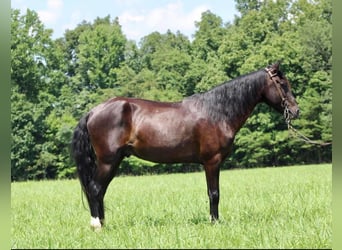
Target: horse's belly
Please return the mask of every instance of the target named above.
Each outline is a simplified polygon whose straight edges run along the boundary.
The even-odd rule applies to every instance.
[[[138,134],[138,135],[135,141],[132,145],[132,154],[140,158],[151,161],[156,162],[164,163],[197,162],[198,155],[198,151],[196,143],[192,136],[190,131],[186,131],[181,129],[179,131],[167,132],[166,130],[160,131],[154,131],[150,129],[143,132],[144,136]],[[146,136],[149,134],[151,136]]]
[[[151,147],[147,148],[134,148],[132,152],[132,154],[142,159],[158,163],[188,163],[190,162],[195,163],[199,162],[198,158],[195,152],[189,150],[185,150],[182,148],[156,148]]]

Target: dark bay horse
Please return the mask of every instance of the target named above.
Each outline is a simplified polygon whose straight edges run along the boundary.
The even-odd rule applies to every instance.
[[[95,107],[80,120],[74,132],[72,142],[72,151],[82,188],[87,198],[91,215],[91,227],[96,228],[101,228],[104,222],[104,207],[103,200],[108,186],[115,175],[121,161],[126,157],[133,155],[146,160],[161,163],[196,163],[203,164],[206,177],[208,194],[210,203],[210,213],[212,221],[218,220],[219,186],[219,165],[230,153],[235,136],[258,103],[264,102],[280,112],[284,112],[286,119],[295,119],[299,114],[299,109],[291,90],[290,84],[286,77],[279,69],[279,62],[263,69],[239,77],[216,87],[206,92],[188,97],[179,102],[173,102],[169,103],[122,97],[109,99]]]

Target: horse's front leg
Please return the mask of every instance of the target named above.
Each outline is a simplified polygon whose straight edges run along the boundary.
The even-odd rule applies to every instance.
[[[219,163],[211,164],[208,163],[204,165],[206,177],[208,194],[209,198],[210,205],[210,209],[211,221],[214,222],[218,220],[219,216],[218,208],[219,200]]]

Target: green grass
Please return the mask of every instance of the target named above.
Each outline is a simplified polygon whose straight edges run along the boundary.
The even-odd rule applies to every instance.
[[[99,232],[93,232],[89,227],[90,218],[89,211],[82,206],[80,185],[78,180],[11,183],[12,209],[11,248],[18,248],[332,248],[332,214],[331,207],[332,199],[331,176],[332,164],[277,168],[267,168],[244,170],[221,171],[220,182],[220,222],[212,225],[209,220],[209,204],[206,192],[205,176],[203,172],[199,173],[133,177],[119,177],[114,179],[109,187],[105,198],[106,214],[106,226]]]

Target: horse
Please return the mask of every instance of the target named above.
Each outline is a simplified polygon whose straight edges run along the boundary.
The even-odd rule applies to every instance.
[[[209,200],[211,221],[215,223],[219,218],[218,206],[220,194],[219,189],[219,181],[220,165],[231,152],[235,136],[252,112],[257,104],[264,102],[279,112],[283,112],[287,120],[297,118],[299,114],[299,107],[291,90],[291,86],[285,75],[279,68],[279,61],[262,69],[241,76],[217,86],[206,92],[195,94],[177,102],[161,102],[134,98],[114,97],[96,106],[81,118],[74,131],[71,143],[72,152],[82,189],[86,196],[91,214],[90,226],[94,229],[100,229],[104,224],[104,197],[108,186],[116,174],[119,165],[124,158],[133,155],[139,158],[157,163],[196,163],[204,165]]]

